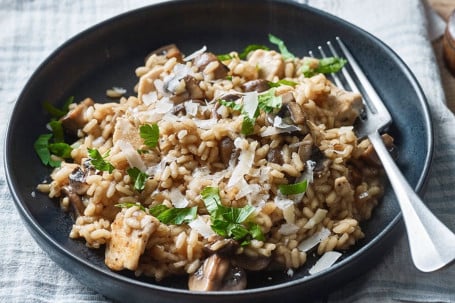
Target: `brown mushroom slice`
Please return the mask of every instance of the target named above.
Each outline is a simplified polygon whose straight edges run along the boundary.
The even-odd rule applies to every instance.
[[[284,163],[284,162],[281,149],[279,148],[271,148],[267,154],[267,161],[281,165]]]
[[[302,140],[299,145],[297,153],[302,161],[303,162],[305,162],[310,159],[312,154],[314,142],[312,137],[311,134],[307,134]]]
[[[241,85],[241,89],[242,88],[244,92],[250,92],[254,91],[259,92],[263,92],[271,88],[268,81],[264,79],[254,79],[256,80],[252,80],[248,81]]]
[[[374,147],[370,144],[366,150],[360,155],[360,158],[369,164],[376,167],[380,167],[382,164],[374,149]],[[383,134],[381,137],[385,145],[389,151],[389,152],[393,153],[395,150],[393,142],[395,140],[391,136],[387,134]]]
[[[81,167],[76,167],[69,176],[69,183],[72,189],[76,194],[81,195],[85,194],[89,186],[86,182],[86,180],[87,174],[89,170],[82,170]]]
[[[226,77],[229,70],[227,66],[226,66],[219,60],[215,54],[209,52],[205,52],[194,58],[193,62],[193,66],[195,66],[200,72],[204,72],[205,68],[211,63],[214,62],[218,62],[217,66],[213,69],[214,79],[222,79]]]
[[[71,186],[63,186],[61,190],[64,195],[68,198],[73,211],[76,218],[82,215],[84,211],[85,207],[80,196],[77,194]]]
[[[146,63],[149,58],[149,57],[153,55],[164,56],[168,59],[175,57],[176,58],[178,62],[183,62],[183,58],[182,54],[178,48],[175,44],[170,44],[161,47],[153,51],[146,56],[145,61]]]
[[[227,136],[220,140],[219,145],[219,149],[220,159],[222,163],[226,166],[228,165],[230,160],[231,160],[235,147],[234,142],[231,138]]]
[[[61,118],[61,122],[64,129],[71,135],[76,136],[79,129],[83,128],[83,127],[88,121],[85,119],[84,114],[87,108],[93,105],[94,101],[90,98],[86,98],[73,109],[67,113],[64,117]]]
[[[260,256],[258,257],[251,257],[243,254],[234,257],[233,262],[236,265],[248,271],[258,271],[263,270],[267,268],[271,262],[271,257]]]
[[[227,258],[224,258],[217,254],[214,254],[206,259],[202,265],[194,274],[190,276],[188,283],[189,290],[200,291],[228,291],[241,290],[246,288],[246,274],[244,270],[237,266],[232,266],[230,262]]]

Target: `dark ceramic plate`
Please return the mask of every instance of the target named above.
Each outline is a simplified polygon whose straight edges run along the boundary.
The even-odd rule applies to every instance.
[[[176,43],[184,53],[189,54],[205,45],[214,53],[224,53],[230,50],[241,50],[248,44],[268,44],[268,32],[282,38],[293,53],[302,56],[327,40],[340,36],[358,59],[391,111],[394,121],[390,131],[395,139],[399,153],[398,164],[410,184],[418,191],[423,187],[429,168],[432,151],[432,132],[427,105],[421,90],[410,71],[394,52],[373,36],[342,20],[312,8],[289,1],[237,0],[199,1],[178,1],[155,5],[127,13],[102,23],[74,37],[54,52],[35,72],[20,95],[10,120],[6,141],[5,158],[7,178],[17,209],[34,238],[53,260],[83,283],[105,295],[120,301],[177,302],[208,302],[212,300],[244,302],[260,300],[264,302],[277,300],[290,301],[321,295],[358,275],[377,263],[379,258],[392,243],[400,228],[400,213],[392,191],[388,189],[380,206],[375,210],[373,218],[363,226],[366,236],[355,248],[344,254],[342,260],[325,272],[307,278],[308,267],[297,270],[291,278],[282,272],[273,272],[249,277],[249,289],[231,293],[194,293],[186,290],[186,278],[170,279],[157,283],[149,279],[139,279],[128,273],[115,273],[104,267],[103,252],[88,249],[82,241],[75,241],[67,238],[73,222],[70,215],[61,211],[57,202],[39,193],[33,196],[36,186],[51,172],[40,163],[32,147],[37,136],[46,132],[45,126],[49,118],[42,108],[42,102],[46,100],[59,106],[71,95],[77,100],[90,96],[97,100],[105,100],[105,89],[115,86],[128,87],[130,95],[136,80],[133,69],[141,64],[148,52],[168,43]]]

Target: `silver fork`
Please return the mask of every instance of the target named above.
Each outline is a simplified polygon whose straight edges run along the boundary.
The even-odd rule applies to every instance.
[[[455,234],[444,225],[425,205],[406,180],[386,148],[380,134],[392,121],[390,114],[379,96],[355,59],[340,38],[336,37],[337,44],[342,56],[346,58],[353,72],[352,77],[346,66],[342,69],[343,78],[352,91],[362,93],[366,116],[361,118],[357,132],[360,138],[368,137],[382,163],[397,197],[406,228],[412,259],[417,269],[424,272],[429,272],[437,270],[450,263],[455,259]],[[332,73],[332,78],[337,86],[346,89],[338,75]],[[333,56],[340,57],[334,45],[328,40],[327,45]],[[320,45],[319,51],[322,57],[326,57],[324,50]]]

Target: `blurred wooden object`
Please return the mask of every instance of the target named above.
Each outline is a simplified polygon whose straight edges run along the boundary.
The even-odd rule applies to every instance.
[[[445,57],[455,58],[455,54],[452,55],[443,53],[451,52],[448,50],[444,50],[444,44],[447,44],[446,48],[448,47],[447,34],[450,26],[448,22],[446,34],[433,42],[433,46],[440,71],[441,80],[445,95],[446,101],[448,108],[455,112],[455,77],[450,67],[451,65],[453,70],[453,63],[449,63],[451,59],[445,59]],[[447,23],[455,9],[455,0],[427,0],[430,5]],[[455,18],[451,19],[452,28],[455,27]],[[455,43],[452,44],[455,48]],[[453,34],[455,31],[451,30]]]
[[[448,21],[449,18],[453,10],[455,10],[455,1],[453,0],[428,0],[428,2],[433,9],[441,16],[442,16],[444,20]]]

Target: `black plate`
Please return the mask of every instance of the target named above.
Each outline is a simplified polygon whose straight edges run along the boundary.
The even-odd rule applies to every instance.
[[[130,95],[136,80],[133,69],[141,64],[148,52],[168,43],[176,43],[184,53],[189,54],[205,45],[214,53],[225,53],[230,50],[241,50],[248,44],[268,44],[268,32],[282,38],[292,53],[302,56],[327,40],[340,36],[358,59],[391,111],[394,123],[390,131],[395,138],[399,153],[398,164],[410,184],[419,191],[423,187],[428,171],[432,152],[432,131],[427,105],[421,90],[410,71],[394,52],[373,36],[342,20],[312,8],[289,1],[237,0],[215,1],[176,1],[155,5],[127,13],[102,23],[78,35],[57,49],[34,73],[18,99],[10,121],[6,140],[5,159],[8,183],[18,210],[34,238],[56,263],[77,277],[79,281],[107,296],[122,301],[141,301],[145,298],[150,302],[209,302],[213,300],[247,302],[251,300],[272,301],[277,299],[301,301],[304,296],[325,294],[329,290],[361,273],[379,262],[378,258],[393,242],[399,226],[400,213],[392,191],[387,190],[384,200],[375,211],[372,219],[363,226],[366,236],[354,249],[344,254],[343,259],[326,272],[305,278],[307,268],[297,270],[292,278],[281,272],[271,273],[249,277],[249,289],[233,293],[195,293],[186,291],[186,279],[170,279],[158,284],[149,279],[138,279],[128,273],[115,273],[105,268],[103,252],[87,249],[83,242],[69,239],[68,234],[73,222],[70,215],[62,212],[56,202],[39,193],[33,196],[36,186],[51,172],[40,163],[33,149],[33,141],[41,134],[46,132],[45,125],[50,117],[41,109],[44,100],[60,106],[72,94],[77,101],[89,96],[100,102],[106,99],[105,90],[114,86],[126,87]]]

